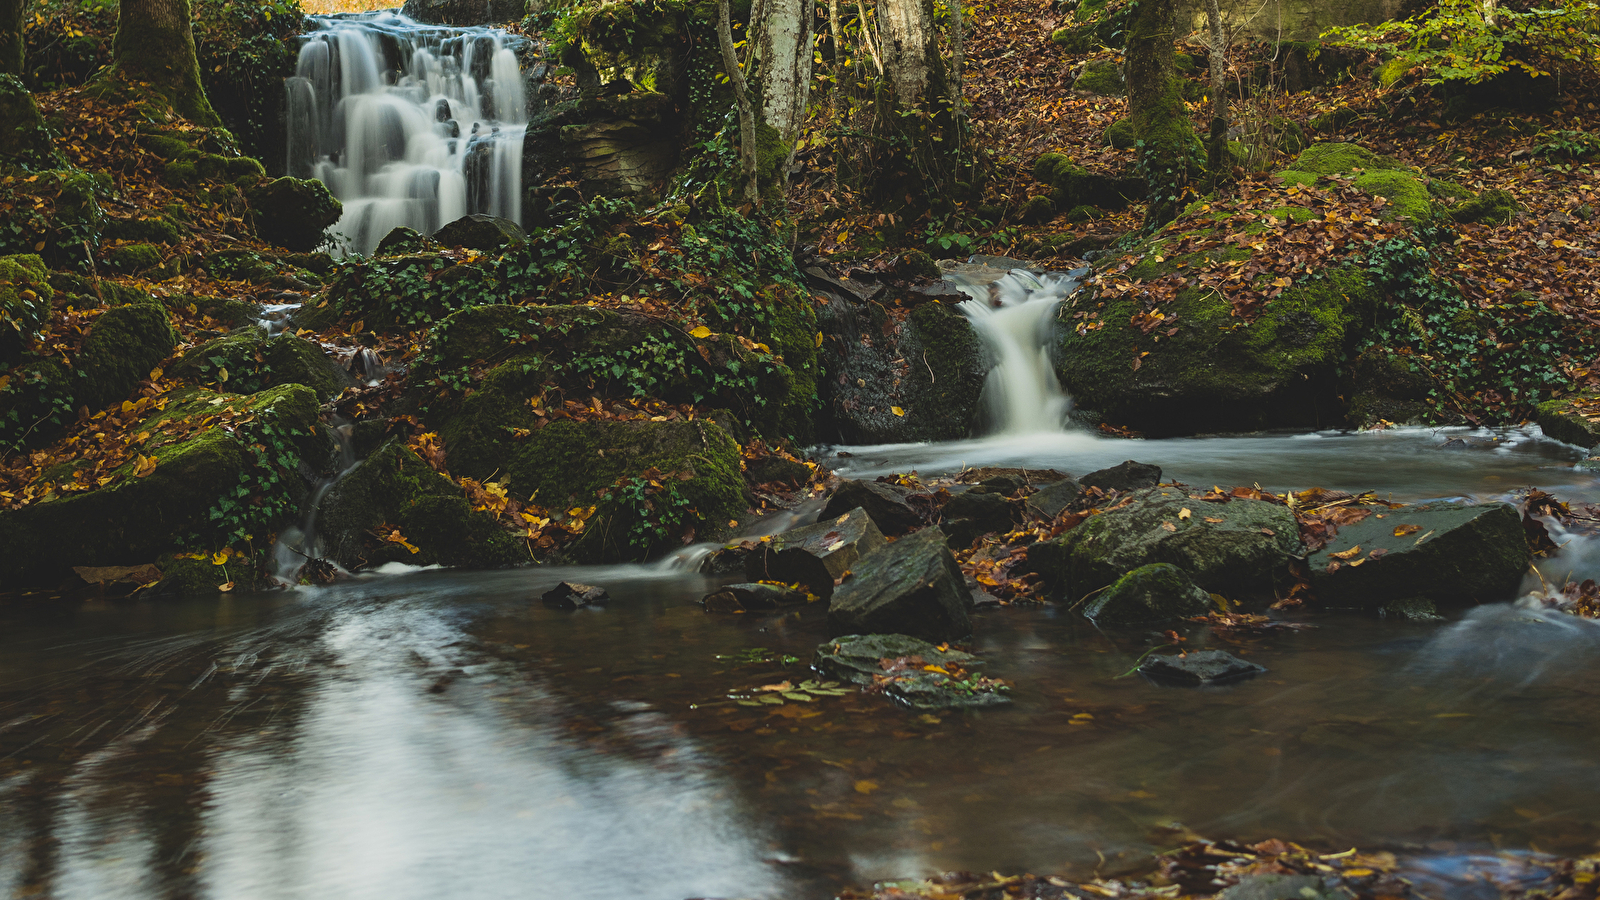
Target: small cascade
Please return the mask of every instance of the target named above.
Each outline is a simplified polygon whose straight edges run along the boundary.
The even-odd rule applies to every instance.
[[[298,584],[303,569],[309,564],[332,566],[321,558],[316,531],[317,513],[326,494],[343,478],[359,466],[352,439],[353,423],[344,422],[334,425],[333,432],[339,444],[340,458],[335,474],[322,480],[308,499],[300,526],[285,528],[278,536],[271,550],[267,565],[269,580],[275,584],[292,587]]]
[[[1078,278],[1065,274],[1050,274],[1039,277],[1024,269],[1013,269],[996,280],[974,278],[958,271],[945,276],[971,298],[958,306],[997,359],[983,387],[991,434],[1014,435],[1059,432],[1064,426],[1072,403],[1059,384],[1050,357],[1050,342],[1053,332],[1052,317],[1060,301],[1077,288]]]
[[[344,240],[346,252],[369,254],[392,228],[406,226],[428,235],[463,215],[483,213],[521,222],[521,165],[527,118],[525,92],[511,37],[498,29],[429,27],[392,11],[306,19],[312,30],[301,47],[295,76],[286,80],[290,176],[320,179],[343,204],[344,214],[333,230]]]
[[[297,300],[292,302],[266,303],[262,305],[257,320],[257,324],[266,334],[269,338],[274,337],[284,332],[291,324],[290,320],[293,313],[302,307],[302,302]]]

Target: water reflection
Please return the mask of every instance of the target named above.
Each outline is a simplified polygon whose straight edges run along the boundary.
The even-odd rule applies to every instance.
[[[485,573],[427,572],[313,592],[193,603],[91,605],[51,621],[8,611],[0,627],[0,892],[65,897],[639,897],[825,897],[836,885],[947,869],[1109,872],[1138,866],[1164,844],[1153,830],[1177,822],[1206,835],[1398,848],[1440,857],[1496,844],[1583,853],[1600,833],[1600,777],[1589,751],[1600,732],[1596,628],[1554,614],[1499,604],[1436,626],[1328,616],[1302,632],[1236,640],[1196,631],[1190,644],[1221,646],[1270,668],[1259,680],[1204,692],[1163,687],[1119,675],[1147,645],[1144,634],[1104,634],[1054,607],[982,613],[976,643],[992,674],[1015,681],[1015,708],[976,715],[916,716],[862,695],[755,710],[726,702],[726,692],[799,675],[822,633],[821,608],[770,616],[709,617],[697,606],[707,581],[650,567]],[[562,614],[535,600],[554,581],[576,576],[609,588],[609,609]]]

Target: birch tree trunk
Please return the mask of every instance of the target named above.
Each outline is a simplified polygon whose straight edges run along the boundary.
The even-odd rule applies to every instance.
[[[761,22],[752,23],[752,32],[757,42],[755,55],[761,101],[761,118],[789,148],[782,171],[787,172],[805,121],[813,68],[813,22],[815,14],[815,0],[769,0],[763,5],[765,14]]]
[[[896,100],[902,109],[924,106],[931,97],[934,81],[943,81],[931,0],[879,0],[879,25],[884,67],[895,92]]]
[[[201,80],[191,26],[191,12],[188,0],[120,0],[117,33],[113,45],[113,65],[117,74],[130,81],[147,84],[170,102],[176,111],[196,124],[216,126],[221,124],[206,96]]]
[[[839,116],[842,105],[843,79],[843,39],[840,25],[839,0],[829,0],[829,25],[832,48],[832,68],[833,82],[830,100],[831,107],[835,117]]]

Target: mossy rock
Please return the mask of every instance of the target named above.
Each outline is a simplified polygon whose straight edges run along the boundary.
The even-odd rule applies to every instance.
[[[186,152],[193,149],[189,143],[170,133],[141,134],[138,139],[138,143],[146,149],[164,160],[174,160]]]
[[[273,244],[297,251],[312,251],[325,242],[327,228],[338,222],[343,210],[342,205],[321,181],[283,177],[260,183],[246,190],[246,197],[253,213],[258,235]]]
[[[938,279],[942,277],[942,271],[935,260],[925,251],[912,249],[901,254],[899,263],[898,270],[904,277],[932,279]]]
[[[94,409],[125,399],[144,378],[171,354],[178,341],[178,336],[163,308],[153,304],[138,303],[110,309],[93,321],[76,363],[83,375],[84,385],[79,399]]]
[[[491,251],[526,243],[527,235],[518,224],[508,219],[481,214],[472,214],[445,224],[434,233],[433,240],[444,246]]]
[[[1119,97],[1127,95],[1127,86],[1122,67],[1108,60],[1090,60],[1075,80],[1072,86],[1073,90],[1098,95]]]
[[[1138,139],[1137,129],[1132,118],[1122,118],[1112,124],[1104,133],[1103,137],[1106,143],[1116,149],[1131,150],[1136,147]]]
[[[254,457],[240,435],[221,429],[211,429],[147,451],[157,462],[156,470],[144,477],[134,477],[130,462],[107,487],[0,513],[0,580],[9,585],[55,584],[75,566],[109,566],[146,564],[177,548],[191,534],[208,534],[213,526],[212,511],[222,497],[231,496]],[[320,441],[315,394],[303,386],[289,385],[248,398],[237,398],[260,419],[268,419],[285,433],[295,435],[304,452],[314,452]]]
[[[168,217],[153,217],[155,218],[108,219],[105,231],[106,236],[113,239],[160,244],[175,244],[181,241],[187,230]]]
[[[1019,219],[1023,224],[1038,225],[1049,221],[1055,214],[1055,204],[1048,196],[1037,196],[1030,199],[1024,206],[1020,214]]]
[[[347,568],[356,569],[392,562],[425,565],[437,564],[473,568],[503,567],[529,561],[528,553],[485,512],[473,511],[457,485],[433,470],[399,440],[391,438],[330,489],[318,510],[319,539],[329,558]],[[403,536],[419,551],[413,554],[398,543],[383,541],[372,530],[382,524],[400,527]]]
[[[1456,183],[1440,179],[1430,179],[1427,184],[1428,191],[1433,196],[1445,201],[1461,202],[1473,199],[1476,195],[1469,189]]]
[[[217,388],[246,393],[253,393],[279,384],[303,384],[313,389],[323,402],[355,382],[330,360],[317,344],[292,334],[281,334],[269,339],[258,327],[247,327],[224,337],[215,339],[189,350],[171,368],[169,375]]]
[[[1341,107],[1313,117],[1307,123],[1312,130],[1323,132],[1342,130],[1353,124],[1360,118],[1360,114],[1355,110],[1348,107]]]
[[[461,261],[439,253],[417,253],[384,258],[369,258],[343,268],[322,295],[320,304],[304,309],[296,318],[300,326],[320,331],[342,322],[363,321],[368,331],[410,331],[433,324],[462,309],[505,302],[512,289],[483,266]]]
[[[162,261],[162,253],[158,247],[147,243],[140,243],[116,246],[106,252],[106,262],[115,271],[131,274],[146,272],[158,268]]]
[[[1480,222],[1495,225],[1502,225],[1510,223],[1520,211],[1521,207],[1513,194],[1502,189],[1489,189],[1472,199],[1458,205],[1449,210],[1449,217],[1457,222],[1465,223]]]
[[[1284,506],[1264,501],[1237,499],[1223,504],[1190,500],[1187,488],[1159,486],[1136,492],[1130,504],[1093,516],[1058,538],[1035,545],[1028,554],[1028,563],[1043,575],[1054,593],[1070,603],[1117,582],[1126,573],[1153,563],[1167,563],[1182,569],[1200,588],[1234,598],[1268,595],[1292,559],[1304,553],[1295,516]],[[1191,509],[1191,515],[1181,516],[1182,509]]]
[[[161,573],[161,580],[151,589],[154,595],[165,597],[195,597],[219,594],[221,585],[233,582],[235,591],[240,588],[237,580],[251,568],[242,559],[234,558],[231,566],[216,564],[211,557],[196,559],[171,554],[158,559],[156,564]]]
[[[1089,601],[1083,609],[1084,616],[1103,626],[1135,626],[1167,623],[1189,617],[1203,615],[1210,611],[1211,600],[1207,592],[1199,588],[1182,569],[1169,563],[1151,563],[1132,570],[1117,580],[1112,586]]]
[[[1405,168],[1401,162],[1391,157],[1381,156],[1356,144],[1346,143],[1318,143],[1312,145],[1300,153],[1287,169],[1293,171],[1310,173],[1316,175],[1330,175],[1348,172],[1358,168],[1369,171],[1386,170],[1400,170]]]
[[[50,274],[40,257],[31,253],[0,257],[0,370],[9,369],[20,361],[22,351],[36,336],[49,317],[55,292],[50,283]]]
[[[374,252],[375,256],[388,256],[418,253],[436,252],[439,248],[439,243],[415,230],[405,226],[398,226],[390,231],[378,244]]]
[[[743,519],[750,502],[739,464],[740,448],[729,435],[712,421],[677,421],[668,422],[560,421],[536,431],[518,447],[505,471],[514,495],[534,497],[549,509],[567,504],[599,507],[571,552],[579,562],[595,563],[649,559],[693,539],[714,539],[726,533],[728,521]],[[634,491],[642,474],[651,469],[658,471],[660,488],[641,498]]]
[[[1545,435],[1553,439],[1588,449],[1600,445],[1600,415],[1595,415],[1594,411],[1600,408],[1600,395],[1592,393],[1583,393],[1544,402],[1538,406],[1535,419]]]
[[[1032,173],[1037,180],[1052,185],[1052,199],[1059,210],[1081,205],[1088,205],[1108,209],[1121,209],[1144,196],[1147,187],[1141,178],[1125,176],[1111,176],[1089,172],[1062,154],[1048,153],[1039,156]]]
[[[1350,397],[1347,417],[1350,424],[1363,428],[1376,426],[1386,422],[1393,424],[1420,424],[1432,420],[1434,413],[1427,401],[1434,384],[1427,374],[1407,357],[1382,347],[1368,347],[1350,365],[1350,386],[1346,395]]]
[[[1141,311],[1135,297],[1118,297],[1097,312],[1103,327],[1080,334],[1067,328],[1059,345],[1056,368],[1063,385],[1080,406],[1153,436],[1252,430],[1271,427],[1327,427],[1343,420],[1336,375],[1340,362],[1358,339],[1363,313],[1375,308],[1379,294],[1359,269],[1335,268],[1316,278],[1301,279],[1264,307],[1255,322],[1245,325],[1215,291],[1190,286],[1161,308],[1177,330],[1172,336],[1143,335],[1129,321]],[[1164,243],[1157,241],[1144,250],[1145,261],[1129,271],[1129,277],[1150,280],[1177,270],[1180,262],[1192,268],[1207,263],[1203,254],[1154,262]],[[1082,294],[1062,304],[1062,322],[1077,322],[1070,316],[1080,308],[1095,312],[1094,300]],[[1220,257],[1243,256],[1243,252],[1225,250]]]
[[[0,167],[16,167],[32,171],[40,171],[54,168],[62,163],[55,150],[51,134],[41,117],[32,95],[21,81],[12,74],[0,74],[0,123],[4,123],[0,130]]]
[[[1433,206],[1431,196],[1420,180],[1409,172],[1394,170],[1362,172],[1354,181],[1356,187],[1368,193],[1383,197],[1390,202],[1392,213],[1384,217],[1408,218],[1416,222],[1426,222],[1433,217]]]
[[[1416,222],[1424,222],[1433,218],[1433,202],[1427,187],[1415,173],[1393,158],[1380,156],[1358,145],[1346,143],[1318,143],[1307,148],[1284,170],[1276,173],[1288,184],[1314,185],[1318,176],[1341,174],[1361,170],[1354,180],[1355,187],[1390,201],[1390,207],[1384,218],[1408,218]]]

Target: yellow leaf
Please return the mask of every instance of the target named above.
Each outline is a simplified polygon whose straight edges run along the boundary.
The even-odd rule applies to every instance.
[[[225,564],[231,556],[231,549],[226,548],[218,552],[211,557],[212,564],[216,566],[221,566]]]
[[[903,409],[897,406],[891,407],[891,412],[896,416],[902,417],[906,414]]]
[[[854,783],[854,790],[859,794],[867,795],[879,789],[878,783],[868,780],[861,780]]]
[[[701,339],[709,337],[712,333],[711,329],[703,324],[689,331],[689,335],[694,338]]]
[[[816,347],[820,348],[823,343],[823,335],[820,331],[816,334],[815,343]]]
[[[1177,517],[1181,520],[1186,520],[1192,517],[1191,510],[1187,508],[1181,508]]]
[[[1129,797],[1136,799],[1152,799],[1156,797],[1156,794],[1143,790],[1139,790],[1130,792]]]
[[[158,463],[157,458],[138,455],[134,473],[135,477],[144,478],[151,474],[156,470]]]

